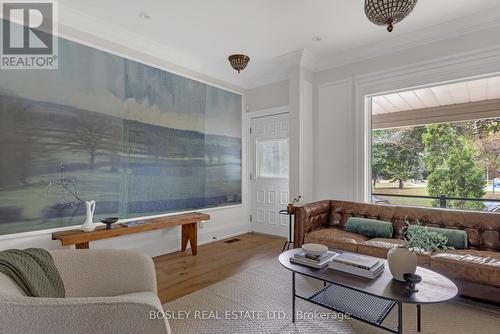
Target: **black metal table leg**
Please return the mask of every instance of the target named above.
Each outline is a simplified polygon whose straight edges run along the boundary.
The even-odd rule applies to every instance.
[[[292,216],[290,213],[289,218],[289,237],[288,241],[291,243],[293,243],[292,238]]]
[[[295,272],[292,272],[292,323],[295,323],[295,298],[296,294],[295,287]]]
[[[397,328],[398,334],[402,334],[403,332],[403,320],[402,315],[403,317],[402,311],[403,313],[402,306],[402,302],[398,302],[398,330]]]
[[[279,213],[283,215],[288,215],[289,217],[289,235],[288,239],[284,244],[282,251],[283,252],[285,251],[285,247],[288,251],[289,250],[291,245],[295,242],[292,241],[292,215],[294,214],[289,214],[287,210],[280,210],[280,212]]]
[[[284,244],[283,249],[282,247],[282,252],[286,251],[285,250],[285,249],[288,250],[290,249],[290,245],[294,244],[292,243],[294,242],[286,241]]]
[[[417,332],[421,333],[421,304],[417,304]]]

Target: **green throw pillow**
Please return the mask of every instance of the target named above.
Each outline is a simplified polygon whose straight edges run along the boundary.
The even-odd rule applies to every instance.
[[[346,228],[347,231],[363,235],[370,238],[392,238],[393,234],[393,228],[392,223],[373,219],[362,218],[356,217],[351,217],[347,219]]]
[[[448,237],[447,246],[452,247],[456,249],[466,249],[468,245],[468,241],[466,232],[464,230],[452,229],[441,228],[431,227],[427,227],[429,231],[439,233]],[[423,226],[417,225],[410,225],[409,228],[411,229],[424,228]]]

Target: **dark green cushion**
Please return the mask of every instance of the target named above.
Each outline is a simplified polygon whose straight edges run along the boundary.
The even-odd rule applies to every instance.
[[[456,249],[466,249],[468,245],[468,241],[466,232],[464,230],[452,229],[441,228],[431,227],[427,227],[429,231],[439,233],[448,237],[447,246],[452,247]],[[422,228],[424,226],[415,225],[410,225],[409,229]]]
[[[393,228],[392,223],[373,219],[362,218],[356,217],[351,217],[347,219],[346,227],[346,231],[355,233],[363,235],[370,238],[392,238],[393,232]]]

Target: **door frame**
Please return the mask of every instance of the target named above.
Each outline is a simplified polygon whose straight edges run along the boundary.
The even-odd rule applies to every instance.
[[[247,135],[246,138],[245,147],[248,154],[246,161],[246,175],[242,176],[248,181],[248,188],[247,192],[248,204],[247,218],[248,224],[248,230],[252,233],[252,222],[250,221],[250,217],[253,211],[252,194],[252,181],[250,178],[250,174],[253,170],[252,166],[253,162],[252,139],[251,132],[251,120],[255,118],[259,118],[277,115],[282,114],[289,114],[289,107],[290,106],[286,105],[265,109],[254,111],[249,111],[245,113],[245,130]],[[289,180],[289,188],[290,186],[290,178]]]

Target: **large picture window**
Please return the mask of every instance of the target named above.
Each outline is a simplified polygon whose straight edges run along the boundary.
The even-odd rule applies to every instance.
[[[493,78],[465,83],[422,89],[372,98],[372,145],[371,149],[372,191],[371,202],[500,212],[500,121],[498,109],[492,107],[500,96],[500,80]],[[474,119],[475,114],[483,116],[489,113],[491,117]],[[461,102],[449,105],[450,101]],[[474,87],[468,93],[468,87]]]

